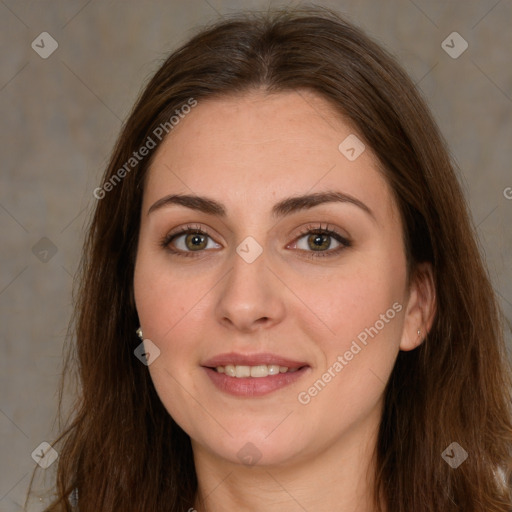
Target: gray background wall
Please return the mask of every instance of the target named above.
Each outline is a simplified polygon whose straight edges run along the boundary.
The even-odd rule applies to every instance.
[[[1,450],[0,475],[0,512],[19,511],[35,464],[30,454],[44,441],[52,441],[56,432],[57,385],[61,370],[61,354],[70,313],[72,277],[77,267],[86,219],[95,201],[91,193],[97,185],[118,131],[144,81],[156,70],[159,60],[202,25],[221,15],[245,8],[264,10],[269,6],[298,5],[294,2],[197,0],[183,1],[24,1],[0,0],[0,107],[2,114],[0,145],[0,341],[3,355],[0,359],[0,428]],[[405,0],[336,0],[317,3],[338,9],[394,53],[424,93],[461,169],[461,177],[491,275],[505,314],[512,319],[512,188],[512,90],[512,0],[453,0],[449,1]],[[469,43],[466,51],[454,59],[440,45],[455,30]],[[42,47],[40,33],[47,32],[59,43],[56,51],[44,60],[31,46],[34,40]],[[451,52],[462,50],[461,41],[454,40]],[[43,503],[36,500],[29,510],[41,510]],[[39,51],[49,51],[49,39]]]

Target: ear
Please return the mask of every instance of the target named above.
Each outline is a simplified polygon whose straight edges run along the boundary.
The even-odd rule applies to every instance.
[[[419,264],[411,279],[409,294],[406,309],[403,329],[400,346],[400,350],[409,351],[418,347],[423,341],[430,330],[435,316],[436,308],[436,298],[434,281],[432,267],[429,262]]]

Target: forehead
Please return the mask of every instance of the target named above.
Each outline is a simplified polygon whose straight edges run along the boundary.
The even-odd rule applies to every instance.
[[[356,151],[360,151],[357,140],[361,138],[328,101],[309,91],[294,91],[269,94],[255,91],[240,95],[200,101],[174,128],[161,144],[153,160],[147,179],[144,202],[155,201],[167,193],[181,193],[205,195],[218,199],[235,215],[250,206],[269,210],[280,197],[333,190],[353,195],[368,204],[381,216],[397,214],[388,185],[378,168],[378,162],[368,145],[355,160],[347,158],[347,147],[354,146]]]

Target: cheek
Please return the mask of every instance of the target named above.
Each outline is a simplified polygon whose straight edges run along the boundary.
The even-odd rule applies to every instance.
[[[346,279],[339,285],[337,295],[332,294],[329,301],[326,301],[325,309],[331,329],[334,333],[334,338],[342,340],[359,338],[364,341],[364,334],[375,328],[380,332],[389,334],[399,332],[400,322],[393,321],[402,316],[397,315],[404,306],[401,301],[402,297],[398,287],[391,281],[368,271],[358,279],[355,275]]]
[[[391,248],[386,250],[372,251],[351,258],[349,263],[342,265],[334,272],[329,275],[319,276],[314,287],[310,276],[300,276],[296,290],[298,296],[305,297],[314,315],[299,317],[303,322],[303,328],[309,330],[313,339],[319,339],[322,332],[321,343],[329,355],[333,351],[348,350],[352,340],[370,337],[369,330],[375,336],[398,342],[403,320],[405,284],[406,280],[405,259],[404,254]],[[315,328],[320,330],[315,337]],[[315,316],[317,321],[311,321]]]
[[[167,255],[163,254],[156,255],[142,250],[137,259],[134,276],[134,289],[136,306],[145,336],[149,338],[164,349],[175,337],[184,323],[192,338],[194,327],[200,325],[199,319],[196,323],[194,317],[202,299],[212,287],[215,281],[211,278],[207,272],[202,272],[200,277],[190,266],[190,270],[182,269],[169,263]]]
[[[199,318],[201,299],[211,286],[206,278],[193,278],[185,272],[174,272],[164,258],[141,251],[137,259],[134,276],[135,301],[144,336],[157,346],[160,351],[159,355],[148,367],[155,389],[168,413],[188,432],[193,432],[198,418],[205,413],[190,396],[200,396],[194,376],[197,371],[197,348],[192,341],[198,339],[204,319]]]
[[[324,280],[324,285],[309,291],[308,300],[315,308],[315,312],[322,322],[307,321],[306,317],[297,316],[300,329],[306,332],[319,348],[322,356],[312,378],[305,384],[301,398],[303,404],[309,403],[306,408],[334,425],[358,419],[373,409],[381,398],[398,353],[405,311],[404,296],[406,278],[405,255],[392,246],[368,252],[350,260],[350,264],[340,268],[333,278]],[[301,293],[305,293],[308,279],[304,279]]]
[[[402,303],[399,288],[392,281],[379,277],[380,273],[367,272],[363,274],[346,277],[335,286],[328,298],[323,299],[321,312],[323,320],[329,327],[329,331],[323,330],[321,335],[305,320],[299,328],[309,333],[309,337],[314,340],[322,355],[320,363],[301,390],[299,401],[310,416],[314,415],[319,422],[329,425],[333,432],[337,432],[362,419],[378,406],[397,357],[405,307]],[[311,297],[318,305],[321,300]]]

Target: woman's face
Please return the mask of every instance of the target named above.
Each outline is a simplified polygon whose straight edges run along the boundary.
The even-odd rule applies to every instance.
[[[148,352],[157,347],[161,352],[148,367],[158,395],[171,416],[190,435],[195,452],[237,463],[284,464],[308,459],[346,440],[357,428],[373,432],[380,418],[384,388],[400,349],[409,350],[419,343],[417,329],[423,327],[406,284],[406,263],[399,212],[370,148],[361,146],[353,130],[320,96],[299,91],[269,95],[256,91],[235,97],[199,102],[162,143],[151,166],[145,188],[134,280],[136,304]],[[162,200],[169,196],[183,196],[181,200]],[[178,234],[189,228],[192,234]]]

